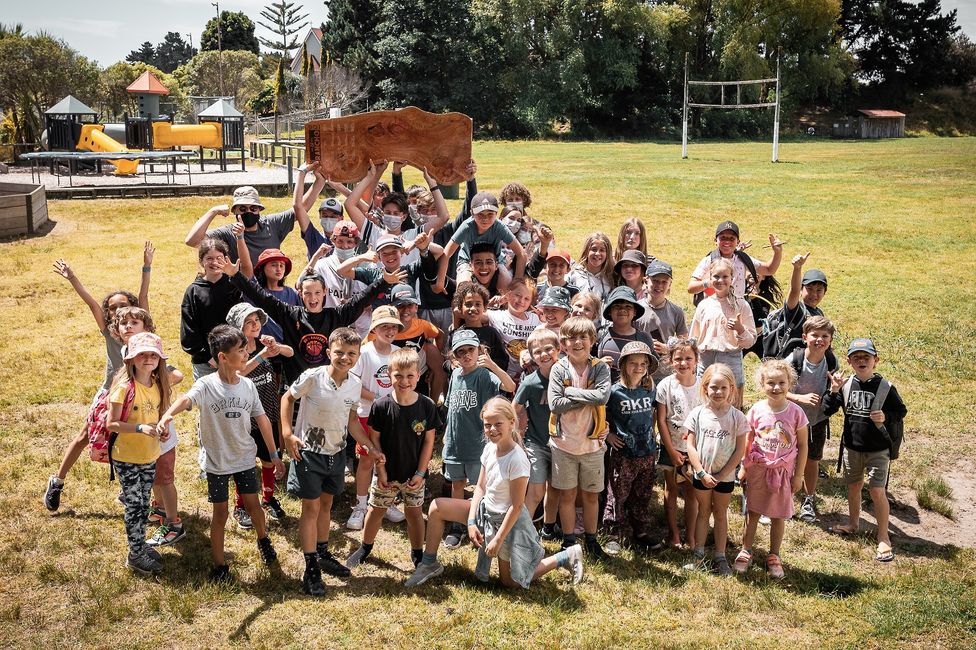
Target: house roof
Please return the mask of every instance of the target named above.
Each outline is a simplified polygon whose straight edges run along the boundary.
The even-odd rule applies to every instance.
[[[905,114],[897,111],[876,109],[859,109],[858,112],[870,118],[899,118],[906,117]]]
[[[243,114],[237,110],[225,99],[220,99],[198,114],[198,118],[235,117],[242,118]]]
[[[322,30],[319,28],[312,28],[312,32],[318,39],[320,42],[322,39]]]
[[[127,92],[132,93],[149,94],[168,95],[170,91],[161,83],[159,79],[148,70],[146,70],[133,82],[126,88]]]
[[[98,113],[82,102],[71,95],[69,95],[47,110],[44,114],[53,115],[95,115]]]

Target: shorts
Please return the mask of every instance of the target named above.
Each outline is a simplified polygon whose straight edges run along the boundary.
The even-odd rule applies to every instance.
[[[693,486],[696,490],[707,491],[711,490],[717,493],[724,494],[730,494],[733,492],[735,485],[734,481],[722,482],[718,482],[716,486],[713,488],[706,487],[699,479],[693,477],[692,482]]]
[[[480,461],[472,461],[474,462],[454,463],[445,462],[443,465],[443,473],[445,480],[452,482],[467,480],[469,484],[477,484],[482,467]]]
[[[606,452],[605,447],[595,452],[579,455],[570,454],[555,447],[550,447],[552,456],[552,473],[551,484],[553,488],[561,490],[574,489],[578,487],[584,491],[597,493],[602,492],[605,486],[605,467],[604,460]]]
[[[360,458],[369,456],[364,446],[357,442],[355,444],[355,455]],[[368,417],[358,417],[363,429],[367,436],[369,435],[368,421]]]
[[[829,418],[809,427],[809,434],[808,461],[818,461],[822,460],[824,447],[826,442],[829,425]]]
[[[845,483],[848,485],[861,482],[867,474],[867,487],[872,488],[884,488],[887,482],[890,461],[889,450],[885,450],[869,452],[860,452],[849,449],[845,449],[843,464]]]
[[[394,506],[398,496],[401,496],[405,507],[422,507],[425,493],[425,482],[421,482],[417,490],[409,489],[406,482],[389,481],[387,489],[380,489],[377,479],[374,475],[370,488],[368,503],[370,507],[386,509]]]
[[[215,504],[228,502],[228,489],[229,481],[232,476],[239,495],[257,494],[259,486],[256,470],[252,468],[231,474],[214,474],[207,471],[208,497],[208,502]]]
[[[741,388],[744,384],[743,355],[741,350],[737,350],[729,352],[722,352],[710,350],[701,350],[697,375],[700,378],[707,367],[715,363],[722,363],[730,367],[735,378],[737,387]]]
[[[524,443],[524,448],[530,464],[529,484],[543,484],[551,480],[552,468],[552,451],[548,445],[543,446],[527,440]]]
[[[257,446],[257,456],[263,463],[271,463],[271,456],[265,444],[264,439],[260,431],[257,427],[252,426],[251,432],[251,437],[254,439]],[[281,450],[280,433],[280,427],[278,421],[271,421],[272,435],[276,450]]]
[[[671,457],[663,446],[661,446],[657,465],[662,471],[671,472],[675,470]],[[688,456],[686,452],[677,452],[684,457],[687,463]]]
[[[345,456],[344,450],[330,456],[305,450],[301,454],[301,461],[293,461],[290,465],[286,485],[287,491],[298,498],[305,499],[317,499],[324,493],[334,495],[341,494],[344,488]]]
[[[175,481],[175,464],[176,448],[174,447],[157,458],[156,465],[156,472],[153,487],[160,487],[172,485]]]

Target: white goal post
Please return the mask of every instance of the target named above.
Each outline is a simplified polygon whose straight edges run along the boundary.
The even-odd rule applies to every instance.
[[[779,128],[780,116],[780,62],[777,54],[776,78],[730,81],[715,81],[689,80],[688,54],[686,51],[684,70],[684,88],[682,126],[682,159],[688,159],[688,113],[690,108],[744,109],[769,108],[774,108],[772,162],[778,162]],[[742,103],[742,86],[761,86],[775,82],[775,102],[763,102],[760,95],[760,102],[750,103]],[[690,99],[689,88],[694,87],[713,87],[718,86],[720,90],[720,103],[715,103],[696,102]],[[726,87],[735,87],[735,103],[726,103]]]

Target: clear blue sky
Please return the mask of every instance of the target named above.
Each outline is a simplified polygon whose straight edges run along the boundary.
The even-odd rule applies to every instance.
[[[187,34],[192,34],[193,43],[197,47],[205,22],[216,14],[210,0],[108,0],[96,2],[81,2],[77,0],[44,0],[37,2],[3,0],[0,21],[7,23],[22,23],[28,31],[45,30],[62,38],[83,54],[106,66],[122,59],[144,41],[159,43],[167,31],[178,31],[188,40]],[[971,39],[976,40],[976,0],[942,0],[943,9],[958,9],[958,21],[963,30]],[[269,0],[230,0],[221,4],[221,10],[243,11],[256,21],[263,7],[270,4]],[[297,6],[304,5],[312,26],[318,26],[325,18],[326,10],[322,0],[296,1]],[[258,34],[267,37],[271,34],[258,26]]]

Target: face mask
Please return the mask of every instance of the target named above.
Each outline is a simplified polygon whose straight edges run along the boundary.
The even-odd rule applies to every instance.
[[[399,215],[394,215],[383,213],[382,220],[384,227],[388,230],[398,230],[401,226],[403,222],[403,217]]]
[[[334,248],[334,254],[340,262],[344,262],[353,257],[356,251],[355,247],[347,249]]]
[[[249,212],[244,212],[239,215],[242,222],[246,229],[254,226],[258,224],[260,218],[260,214],[248,211]]]
[[[512,202],[506,202],[506,206],[513,209],[517,210],[522,213],[524,205],[522,201],[514,201]]]
[[[419,227],[421,227],[428,223],[430,219],[429,216],[422,213],[416,212],[415,210],[411,212],[411,217],[414,223]],[[413,206],[410,207],[413,208]]]
[[[339,220],[335,218],[331,217],[325,217],[320,219],[320,223],[322,228],[322,231],[325,235],[330,236]]]
[[[517,233],[517,238],[520,244],[526,244],[530,242],[532,238],[532,233],[526,230],[522,230]]]
[[[517,219],[511,219],[507,217],[502,219],[503,224],[510,229],[513,234],[519,233],[521,229],[521,221]]]

